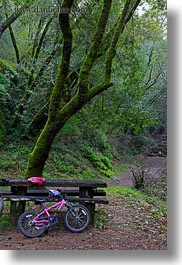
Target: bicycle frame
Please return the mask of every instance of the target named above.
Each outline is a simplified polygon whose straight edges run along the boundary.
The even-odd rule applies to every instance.
[[[50,198],[49,203],[52,198],[59,198],[59,201],[51,206],[48,205],[48,207],[44,204],[45,200],[37,200],[37,205],[40,204],[42,208],[38,213],[34,210],[25,211],[25,212],[21,214],[18,220],[18,227],[21,233],[27,237],[33,238],[34,237],[40,237],[43,233],[47,233],[49,228],[50,227],[57,224],[59,220],[58,215],[64,206],[66,210],[63,217],[64,224],[66,228],[70,231],[75,233],[79,233],[85,230],[89,226],[90,222],[90,214],[88,208],[83,205],[77,204],[73,204],[68,201],[64,199],[64,198],[60,191],[60,196],[56,196],[57,192],[53,189],[49,194],[55,196],[49,196]]]
[[[54,215],[53,214],[53,218],[55,218],[63,207],[66,206],[66,202],[63,198],[62,200],[55,204],[49,207],[45,207],[43,211],[42,211],[38,214],[37,215],[37,216],[31,221],[37,225],[35,226],[41,226],[43,222],[44,223],[48,224],[51,221],[53,220],[50,220],[51,216],[49,212],[50,211],[53,209],[57,208],[57,209]],[[48,216],[48,220],[44,219],[42,220],[38,219],[43,215],[46,214]]]

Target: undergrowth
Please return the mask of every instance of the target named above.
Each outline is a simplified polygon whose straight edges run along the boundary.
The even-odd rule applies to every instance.
[[[151,212],[151,207],[153,207],[153,214],[154,218],[160,219],[161,218],[167,214],[167,202],[160,199],[154,196],[150,196],[144,193],[133,188],[131,188],[120,186],[121,187],[118,186],[114,187],[110,187],[106,188],[106,192],[109,194],[116,194],[114,195],[124,196],[125,200],[125,202],[133,206],[133,207],[137,207],[143,205],[143,207],[149,209]]]
[[[9,213],[8,212],[4,214],[0,217],[0,228],[1,230],[6,229],[10,227],[10,222]]]
[[[115,161],[115,157],[112,151],[112,149],[109,143],[102,139],[102,135],[98,136],[93,139],[85,139],[80,131],[74,132],[69,131],[69,135],[59,134],[53,145],[44,169],[44,176],[48,179],[86,179],[101,179],[106,181],[112,175],[116,174],[116,170],[113,166]],[[0,178],[23,178],[29,155],[34,145],[34,140],[25,140],[17,139],[14,141],[7,141],[0,149]]]
[[[99,206],[96,212],[95,211],[94,220],[94,227],[100,229],[104,228],[108,223],[109,220],[108,215],[105,209],[104,209],[100,207]]]

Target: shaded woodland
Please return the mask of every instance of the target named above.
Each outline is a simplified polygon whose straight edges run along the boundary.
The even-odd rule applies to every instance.
[[[85,0],[43,1],[33,0],[25,1],[15,0],[11,1],[4,0],[0,2],[0,119],[1,175],[7,172],[8,177],[12,174],[26,177],[45,174],[49,178],[53,175],[60,178],[95,177],[99,174],[109,176],[119,167],[117,161],[124,158],[136,157],[140,154],[150,156],[166,156],[167,131],[166,126],[167,85],[166,72],[166,1],[140,0],[113,1]],[[12,159],[7,159],[11,153]]]
[[[9,203],[5,202],[4,212],[0,219],[0,249],[110,249],[167,250],[167,171],[166,167],[167,147],[167,93],[166,60],[167,41],[166,0],[144,0],[0,0],[0,179],[4,178],[20,180],[33,176],[43,175],[47,180],[103,180],[109,186],[105,190],[110,204],[96,207],[94,227],[84,233],[73,235],[60,226],[44,238],[35,238],[34,243],[25,239],[11,227],[9,215]],[[25,207],[32,207],[30,202]]]

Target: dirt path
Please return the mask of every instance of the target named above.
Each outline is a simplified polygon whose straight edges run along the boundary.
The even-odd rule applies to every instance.
[[[55,250],[59,249],[66,250],[72,249],[77,250],[81,249],[88,250],[92,249],[95,250],[106,250],[110,249],[117,250],[167,250],[167,236],[166,219],[165,215],[162,219],[155,218],[155,209],[151,204],[141,203],[133,199],[128,202],[124,196],[114,195],[108,195],[109,205],[101,206],[106,210],[109,222],[103,229],[97,229],[90,226],[85,232],[78,234],[74,234],[66,230],[63,224],[60,224],[50,229],[48,234],[43,236],[43,237],[31,239],[26,238],[15,229],[4,230],[0,230],[0,249],[19,250],[42,250],[46,249]],[[153,159],[150,159],[151,164],[158,170],[158,168],[165,163],[164,159],[157,160]],[[122,180],[124,185],[128,186],[129,182],[129,175],[126,173]],[[109,185],[117,184],[115,183],[109,183]]]
[[[54,250],[58,249],[67,250],[71,249],[78,250],[82,249],[86,250],[90,249],[97,250],[106,250],[110,249],[117,250],[164,250],[167,248],[166,237],[166,230],[161,228],[159,222],[150,214],[151,208],[147,210],[140,207],[140,209],[136,211],[136,207],[133,205],[126,204],[124,197],[113,197],[110,195],[108,199],[110,200],[110,204],[105,207],[108,213],[109,223],[102,229],[97,229],[90,226],[85,232],[78,234],[74,234],[66,230],[63,224],[60,224],[50,229],[48,234],[43,236],[43,237],[31,239],[26,238],[16,230],[0,231],[0,249],[21,250],[46,250],[44,249]],[[146,211],[148,216],[146,219]]]
[[[146,162],[145,160],[146,166],[146,177],[149,178],[157,178],[159,177],[162,170],[167,167],[167,158],[165,157],[146,157]],[[120,176],[113,176],[110,181],[107,182],[108,186],[120,186],[133,187],[133,185],[131,169],[127,169],[124,175]]]

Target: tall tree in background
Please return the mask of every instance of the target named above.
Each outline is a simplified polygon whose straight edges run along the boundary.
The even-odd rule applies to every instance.
[[[62,10],[66,10],[69,12],[61,12],[59,15],[59,22],[62,33],[63,41],[62,54],[55,82],[50,99],[47,121],[36,143],[32,152],[29,156],[28,164],[25,175],[27,177],[34,175],[41,175],[43,172],[44,166],[47,159],[54,139],[59,131],[64,127],[65,123],[87,103],[94,97],[102,92],[112,86],[111,77],[113,60],[115,56],[118,41],[124,29],[126,24],[132,18],[133,14],[140,2],[140,0],[132,1],[134,0],[126,0],[119,16],[113,31],[111,40],[105,50],[106,52],[106,56],[103,68],[104,76],[103,80],[99,83],[93,86],[89,82],[90,73],[101,49],[102,42],[106,33],[106,29],[112,5],[114,1],[110,0],[103,0],[102,10],[101,10],[96,29],[89,47],[78,73],[77,85],[77,89],[73,95],[69,95],[69,87],[68,87],[70,75],[70,61],[72,52],[73,40],[72,30],[69,18],[72,6],[74,1],[72,0],[64,0],[61,6]]]

